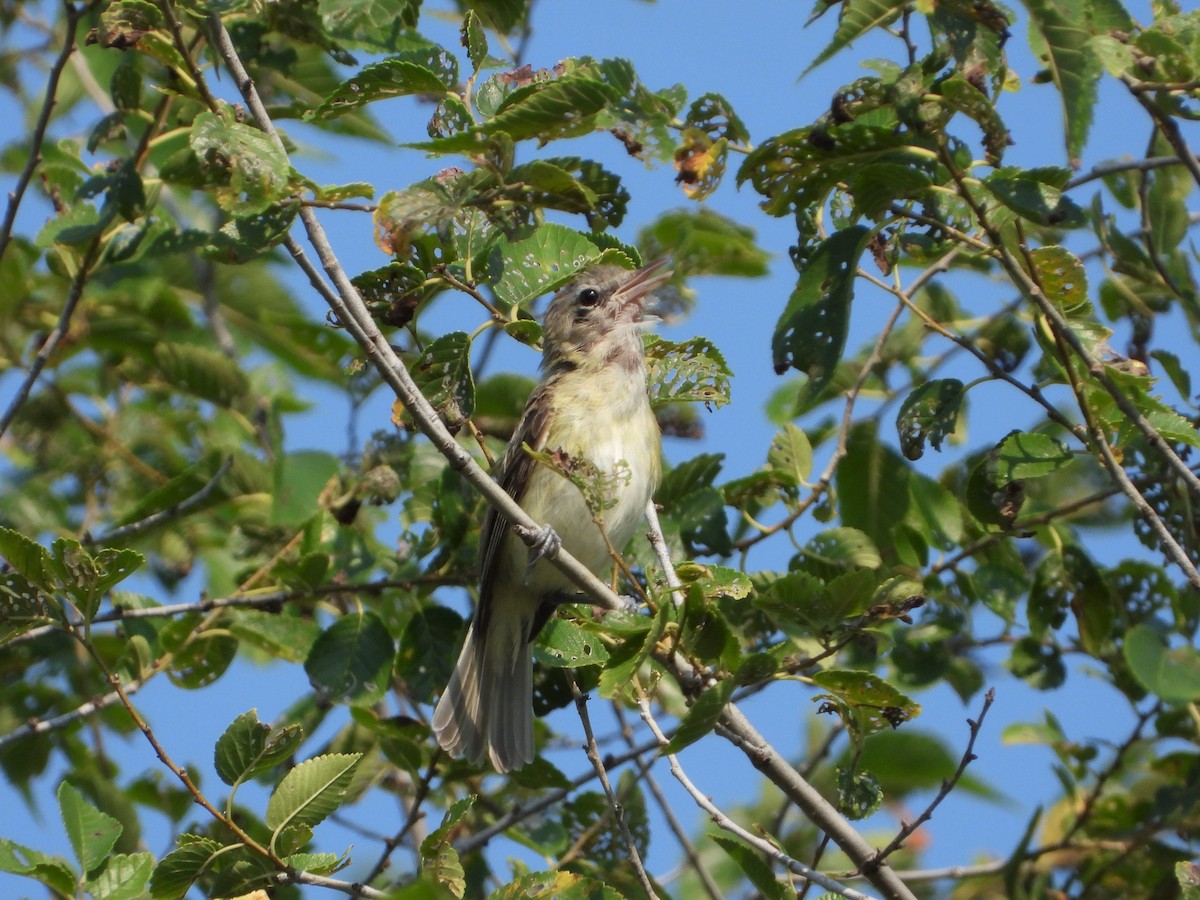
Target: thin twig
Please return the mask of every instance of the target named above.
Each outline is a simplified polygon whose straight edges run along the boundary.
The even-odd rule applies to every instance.
[[[970,763],[976,759],[974,747],[985,717],[994,701],[995,695],[994,689],[989,688],[985,694],[984,703],[976,720],[967,719],[969,730],[969,740],[956,770],[949,779],[944,779],[937,794],[921,814],[913,821],[904,825],[888,845],[875,856],[864,869],[864,874],[880,865],[891,854],[900,848],[905,842],[918,828],[932,817],[934,811],[949,795],[962,777]]]
[[[207,500],[233,465],[232,457],[226,457],[217,471],[200,490],[176,504],[154,513],[140,520],[114,528],[100,536],[84,542],[101,546],[108,546],[115,542],[125,540],[137,534],[162,524],[174,518],[185,514]]]
[[[92,240],[79,263],[79,267],[72,280],[67,299],[56,325],[42,343],[34,357],[27,373],[0,421],[0,436],[3,436],[25,402],[43,369],[68,332],[71,320],[82,296],[85,284],[92,268],[100,254],[101,235],[97,234]]]
[[[439,748],[434,754],[421,781],[417,784],[408,813],[403,824],[396,834],[383,840],[384,850],[364,880],[366,884],[372,882],[384,872],[388,866],[391,855],[425,814],[421,807],[429,793],[433,779],[437,772],[442,753]]]
[[[666,754],[672,773],[700,808],[704,810],[718,827],[733,834],[801,878],[816,883],[827,891],[833,892],[850,900],[869,900],[868,896],[848,887],[794,859],[761,837],[748,831],[727,816],[704,794],[699,790],[686,774],[675,754]],[[638,701],[642,717],[663,748],[669,743],[650,710],[649,700],[643,693]]]
[[[594,736],[587,708],[588,696],[580,690],[573,676],[570,680],[572,693],[578,715],[584,731],[587,755],[599,780],[624,841],[628,859],[646,895],[653,900],[657,900],[658,896],[642,862],[641,856],[625,818],[623,806],[612,787]]]
[[[62,49],[50,69],[41,107],[31,135],[28,158],[9,197],[9,201],[3,221],[0,225],[0,259],[2,259],[10,242],[15,219],[26,190],[42,159],[41,150],[57,98],[59,80],[75,48],[75,40],[80,20],[90,12],[95,2],[90,3],[79,9],[69,2],[65,2],[66,28]],[[5,430],[0,427],[0,435]]]

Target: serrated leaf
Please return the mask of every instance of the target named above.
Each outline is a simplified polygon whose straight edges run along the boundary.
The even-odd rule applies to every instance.
[[[33,628],[54,621],[50,615],[50,609],[40,591],[17,571],[10,571],[0,574],[0,646]]]
[[[265,823],[277,837],[284,828],[313,828],[340,806],[362,753],[332,754],[315,757],[299,764],[284,777],[271,795],[265,815]]]
[[[1055,438],[1039,433],[1016,432],[1008,436],[998,445],[995,458],[995,475],[997,483],[1002,486],[1016,480],[1042,477],[1069,465],[1076,458],[1067,447]]]
[[[394,642],[384,622],[373,612],[353,611],[343,615],[315,641],[304,666],[313,687],[332,700],[353,705],[368,705],[381,699],[388,687],[395,654]]]
[[[654,407],[673,402],[701,402],[710,407],[720,407],[730,401],[731,381],[732,374],[721,351],[706,338],[697,337],[681,342],[671,342],[653,335],[645,335],[647,379],[651,402]]]
[[[448,69],[441,74],[430,67],[427,54],[414,54],[413,57],[393,57],[367,65],[355,75],[343,82],[304,118],[311,121],[322,121],[334,118],[373,102],[401,96],[418,95],[444,95],[455,89],[455,83],[447,81]],[[453,79],[457,81],[456,65]],[[444,59],[454,60],[447,54]]]
[[[303,731],[298,725],[287,725],[272,737],[272,726],[258,721],[256,711],[250,710],[236,718],[218,740],[214,752],[214,765],[218,775],[226,784],[233,786],[248,780],[269,770],[286,759],[297,749],[303,738]]]
[[[963,383],[957,379],[937,379],[922,384],[913,390],[901,405],[896,421],[901,450],[909,460],[918,460],[923,454],[926,440],[939,452],[943,440],[954,431],[963,399]]]
[[[217,350],[196,345],[174,344],[163,342],[154,346],[154,360],[161,374],[171,388],[188,393],[221,406],[232,406],[248,393],[249,381],[236,362]]]
[[[69,841],[84,873],[90,873],[103,863],[113,849],[123,830],[118,820],[93,806],[78,789],[65,781],[59,787],[57,794],[60,812]]]
[[[468,9],[464,16],[460,32],[461,42],[465,49],[475,71],[479,71],[488,56],[488,42],[482,21],[474,9]]]
[[[17,531],[0,526],[0,556],[30,583],[47,591],[53,590],[55,586],[48,570],[51,555],[46,548]]]
[[[109,857],[103,869],[95,878],[88,881],[87,890],[95,900],[139,900],[145,896],[145,891],[155,864],[154,857],[148,851],[131,854],[115,854]]]
[[[798,284],[776,326],[772,339],[772,352],[775,371],[779,375],[791,367],[807,376],[806,392],[811,397],[817,396],[832,377],[843,350],[848,330],[850,310],[858,261],[866,245],[870,233],[867,228],[853,227],[836,233],[820,244],[799,279]]]
[[[603,665],[609,660],[609,652],[597,635],[568,620],[553,617],[539,635],[534,647],[534,658],[543,665],[555,668],[576,668],[594,665]]]
[[[574,76],[568,76],[556,80],[532,85],[510,94],[501,105],[497,113],[487,121],[484,131],[488,134],[504,132],[516,141],[537,137],[543,142],[582,131],[591,131],[591,126],[586,120],[618,98],[615,90],[601,81]]]
[[[469,795],[453,803],[445,814],[439,827],[425,838],[421,844],[422,868],[455,897],[462,899],[466,889],[465,874],[457,852],[451,844],[451,839],[458,825],[474,803],[475,795]]]
[[[1091,125],[1097,93],[1097,83],[1101,66],[1088,43],[1092,35],[1088,29],[1085,4],[1079,0],[1022,0],[1028,13],[1030,33],[1044,49],[1044,59],[1062,104],[1068,158],[1074,165],[1078,162]]]
[[[191,149],[205,168],[220,173],[225,183],[216,193],[217,200],[226,211],[236,216],[248,216],[264,212],[274,203],[285,198],[292,190],[290,182],[291,169],[286,153],[263,132],[246,124],[226,120],[218,114],[206,111],[196,116],[189,135]]]
[[[452,332],[440,336],[428,344],[410,367],[410,372],[416,385],[452,431],[457,431],[474,412],[475,398],[475,385],[470,364],[471,337],[465,332]]]
[[[707,735],[713,730],[732,695],[735,685],[732,680],[726,679],[701,693],[681,721],[675,734],[670,741],[661,751],[665,754],[674,754]]]
[[[75,895],[78,877],[67,861],[23,846],[5,838],[0,838],[0,872],[32,878],[44,885],[61,897],[71,897]]]
[[[194,835],[184,835],[179,838],[180,846],[163,857],[155,868],[150,882],[151,894],[154,900],[182,900],[194,884],[214,863],[221,854],[222,846],[215,841]]]
[[[802,77],[865,34],[883,26],[898,18],[906,5],[905,0],[847,0],[842,5],[838,27],[831,41],[810,63],[802,73]]]
[[[530,238],[514,242],[503,240],[498,243],[495,252],[498,256],[501,274],[492,286],[497,298],[508,308],[526,305],[541,296],[560,287],[578,272],[599,261],[601,251],[582,234],[564,226],[553,223],[547,223],[540,226]]]

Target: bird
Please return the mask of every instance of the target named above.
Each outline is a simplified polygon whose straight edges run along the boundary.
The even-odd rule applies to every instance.
[[[534,759],[531,643],[559,604],[584,600],[577,587],[548,560],[561,547],[597,575],[611,563],[610,545],[619,551],[632,536],[661,477],[661,434],[649,401],[642,331],[649,327],[643,314],[647,298],[671,277],[662,260],[634,271],[613,265],[595,265],[577,274],[553,296],[544,319],[541,376],[494,474],[499,484],[542,528],[532,550],[513,530],[509,519],[489,505],[481,527],[479,597],[459,658],[432,717],[432,729],[441,748],[478,766],[487,758],[498,773],[518,769]],[[599,527],[579,487],[552,466],[541,463],[529,451],[548,455],[566,466],[583,465],[610,489]]]

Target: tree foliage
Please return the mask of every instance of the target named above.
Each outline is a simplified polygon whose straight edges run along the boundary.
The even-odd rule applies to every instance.
[[[809,70],[882,36],[894,51],[834,94],[821,117],[778,134],[753,134],[723,95],[645,83],[628,59],[575,57],[538,69],[518,56],[535,18],[522,0],[458,0],[459,43],[436,44],[421,0],[96,0],[0,6],[3,85],[30,125],[7,137],[0,163],[12,188],[0,228],[3,491],[0,495],[0,766],[27,802],[53,772],[70,860],[0,832],[0,871],[34,879],[52,896],[173,898],[324,889],[366,896],[687,896],[752,887],[765,896],[791,896],[787,878],[850,896],[1194,896],[1200,603],[1200,438],[1192,376],[1200,325],[1191,212],[1200,170],[1186,133],[1200,114],[1200,14],[1159,0],[1140,22],[1116,0],[1026,0],[1018,11],[987,1],[817,0],[812,15],[838,21]],[[742,186],[768,216],[794,220],[794,291],[771,299],[779,321],[762,357],[783,377],[766,410],[778,430],[749,471],[701,448],[674,458],[658,492],[657,540],[630,545],[620,587],[643,601],[639,613],[567,608],[538,639],[536,713],[577,706],[593,761],[576,776],[547,758],[502,779],[440,754],[427,726],[465,625],[444,599],[473,586],[479,523],[496,494],[483,471],[510,435],[529,384],[488,364],[496,342],[540,343],[537,300],[589,265],[673,258],[672,314],[688,311],[696,276],[759,277],[768,267],[751,222],[736,222],[699,202]],[[950,873],[924,872],[915,829],[958,795],[998,796],[969,769],[997,680],[1020,679],[1051,696],[1088,672],[1120,698],[1131,726],[1116,744],[1067,732],[1052,714],[1009,726],[1004,739],[1047,747],[1062,797],[1030,815],[1025,839]],[[179,694],[214,690],[238,660],[302,670],[309,685],[273,723],[244,711],[210,748],[162,744],[136,693],[153,681]],[[653,404],[668,435],[696,437],[701,412],[730,402],[729,333],[646,343]],[[307,134],[332,149],[395,141],[376,112],[398,96],[428,124],[398,152],[430,158],[430,175],[410,185],[314,182],[297,159]],[[652,763],[660,754],[720,834],[676,835],[688,850],[679,884],[657,885],[642,866],[661,796]],[[347,448],[298,449],[287,437],[292,417],[331,391],[351,410],[377,392],[394,392],[393,418]],[[698,742],[731,743],[764,778],[734,809],[715,809],[675,754]],[[1009,161],[1008,92],[1035,89],[1057,98],[1061,139],[1029,166]],[[810,746],[769,744],[738,705],[763,691],[807,712]],[[334,215],[368,216],[386,266],[347,273],[323,234]],[[321,837],[325,820],[379,794],[395,796],[402,820],[368,824],[352,855]],[[632,162],[676,178],[681,204],[627,230]],[[923,729],[919,697],[943,684],[978,711],[958,736]],[[1130,132],[1129,157],[1080,172],[1087,141],[1101,128]],[[549,862],[544,871],[508,870],[481,850],[501,831]],[[584,693],[617,709],[626,743],[597,753]],[[856,823],[915,796],[923,811],[879,840]],[[136,735],[158,754],[150,771],[113,753],[106,735]],[[1017,43],[1038,57],[1042,87],[1022,86],[1007,61]],[[1113,123],[1100,89],[1120,92],[1140,120]],[[143,829],[166,820],[171,847],[152,854]],[[856,332],[866,295],[893,308]]]

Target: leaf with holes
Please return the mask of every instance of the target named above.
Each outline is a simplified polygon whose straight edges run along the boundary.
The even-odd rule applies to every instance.
[[[543,665],[556,668],[576,668],[593,665],[602,665],[609,660],[608,650],[595,634],[570,621],[559,618],[552,618],[540,634],[534,646],[534,658]]]
[[[312,122],[331,119],[375,101],[409,95],[438,96],[450,93],[457,87],[457,60],[440,48],[432,52],[414,51],[367,65],[355,75],[340,84],[320,104],[304,117]]]
[[[291,193],[291,169],[286,152],[263,132],[246,124],[229,120],[218,114],[205,111],[196,116],[189,135],[191,149],[203,167],[214,172],[223,184],[216,192],[216,198],[224,210],[236,216],[250,216],[262,212]]]
[[[527,305],[539,297],[560,287],[581,270],[599,261],[603,252],[581,233],[561,225],[548,223],[543,225],[529,238],[514,242],[503,240],[498,243],[494,252],[498,269],[493,288],[497,298],[507,307]]]
[[[475,385],[470,365],[470,336],[465,332],[453,332],[441,336],[428,344],[410,368],[413,381],[452,431],[457,431],[473,413],[475,401]]]
[[[671,342],[653,335],[646,335],[646,365],[651,402],[655,407],[674,402],[701,402],[710,408],[719,407],[729,402],[732,374],[721,352],[707,338],[697,337],[681,342]]]
[[[420,847],[422,867],[428,872],[456,898],[463,898],[466,889],[465,874],[457,852],[450,841],[456,833],[457,827],[476,800],[475,795],[469,795],[453,803],[445,814],[439,827],[423,840]]]
[[[1046,298],[1070,319],[1090,319],[1093,315],[1092,305],[1088,298],[1088,288],[1086,272],[1080,259],[1064,247],[1052,245],[1033,249],[1029,255],[1039,283]]]
[[[963,399],[963,383],[957,379],[939,379],[922,384],[912,391],[902,404],[897,416],[897,425],[901,450],[909,460],[918,460],[923,455],[926,440],[939,452],[944,438],[954,431]]]
[[[856,268],[870,234],[867,228],[853,227],[836,233],[821,243],[812,257],[776,326],[772,341],[772,348],[775,371],[780,375],[790,367],[808,376],[807,392],[809,396],[817,396],[831,378],[841,357],[847,335]]]
[[[921,707],[882,678],[868,672],[847,670],[825,670],[811,676],[813,683],[826,692],[812,697],[813,701],[819,703],[818,712],[838,714],[855,740],[859,740],[876,732],[892,729],[920,714]]]

